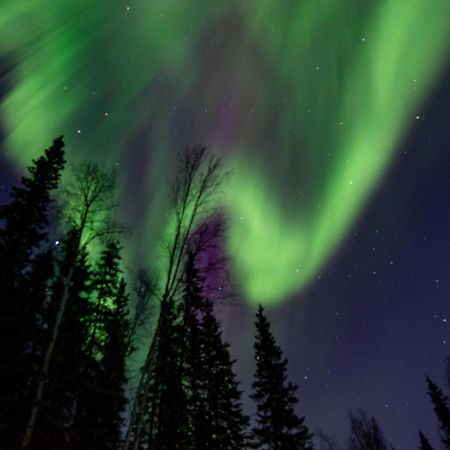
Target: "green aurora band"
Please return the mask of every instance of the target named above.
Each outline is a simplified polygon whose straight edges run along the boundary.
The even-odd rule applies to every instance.
[[[129,260],[151,258],[170,214],[163,186],[173,170],[175,153],[187,143],[205,143],[221,154],[234,175],[222,198],[229,218],[229,251],[235,276],[245,297],[250,301],[267,303],[279,302],[307,285],[317,274],[342,241],[389,164],[404,135],[417,116],[422,119],[420,108],[446,64],[450,39],[450,3],[446,0],[266,0],[250,1],[172,0],[97,1],[85,0],[2,0],[0,11],[0,56],[13,62],[12,85],[0,106],[9,158],[21,169],[55,136],[65,134],[70,160],[89,158],[116,163],[121,169],[122,214],[136,230],[127,248]]]

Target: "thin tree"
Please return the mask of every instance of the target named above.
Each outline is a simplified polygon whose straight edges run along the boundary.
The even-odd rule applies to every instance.
[[[348,450],[390,450],[394,448],[391,445],[387,443],[383,433],[375,417],[368,415],[366,411],[360,409],[356,415],[351,411],[349,411],[350,430],[348,440]]]
[[[212,342],[206,336],[204,327],[205,303],[209,292],[216,299],[218,290],[213,287],[217,282],[221,285],[226,272],[223,258],[219,256],[219,245],[223,235],[223,220],[218,216],[206,219],[190,236],[184,268],[183,283],[183,294],[177,305],[176,326],[172,328],[179,334],[178,345],[166,348],[169,354],[162,355],[161,362],[173,359],[176,363],[169,377],[162,381],[166,386],[167,392],[178,392],[176,414],[171,413],[171,405],[175,397],[159,402],[159,412],[166,409],[166,417],[171,416],[170,427],[165,426],[170,431],[164,434],[171,440],[170,446],[174,448],[191,449],[201,449],[213,441],[209,432],[213,428],[205,422],[206,400],[209,397],[206,380],[212,380],[207,367],[223,364],[220,360],[206,362],[206,356],[211,357],[211,350],[206,350],[205,342]],[[167,444],[156,439],[153,444],[157,448]],[[234,376],[230,367],[228,372],[230,383]],[[233,431],[232,418],[230,413],[229,429]],[[215,280],[207,284],[206,279]],[[170,381],[172,386],[166,385]],[[152,403],[157,399],[153,398]]]
[[[74,170],[72,180],[65,192],[65,221],[72,238],[66,271],[63,275],[64,281],[64,286],[60,299],[54,299],[58,304],[56,317],[51,328],[51,337],[47,346],[40,371],[35,395],[31,407],[21,447],[27,448],[32,436],[38,413],[43,397],[45,385],[50,365],[69,297],[71,285],[77,258],[82,248],[101,236],[106,236],[116,232],[116,227],[107,220],[108,216],[115,208],[114,195],[115,176],[114,172],[105,171],[95,164],[85,163]]]
[[[431,399],[437,419],[438,419],[441,432],[441,440],[444,445],[446,449],[450,449],[450,409],[448,403],[448,398],[438,386],[427,376],[428,393]]]
[[[253,429],[253,448],[268,450],[312,449],[312,436],[304,423],[304,418],[297,415],[293,407],[297,402],[296,393],[297,387],[287,380],[287,359],[283,359],[282,352],[270,330],[270,324],[264,313],[264,308],[260,306],[257,313],[255,322],[256,330],[255,350],[256,370],[252,387],[253,392],[250,397],[256,402],[256,424]]]
[[[315,436],[318,442],[320,450],[343,450],[343,449],[335,435],[333,436],[327,435],[320,429],[316,431]]]
[[[128,450],[132,444],[134,450],[139,448],[145,422],[154,420],[148,414],[150,407],[150,390],[155,388],[153,376],[153,369],[157,364],[156,359],[160,354],[158,347],[160,338],[164,331],[171,328],[165,323],[173,312],[173,303],[180,292],[183,274],[183,264],[190,235],[200,221],[211,214],[215,208],[215,197],[224,179],[224,175],[220,170],[220,160],[207,152],[205,147],[197,147],[185,150],[180,159],[176,177],[171,189],[171,200],[173,215],[165,245],[166,253],[164,280],[160,296],[160,308],[157,322],[142,369],[131,411],[129,424],[125,440],[124,449]]]
[[[123,436],[124,414],[128,401],[126,397],[125,386],[127,381],[126,370],[126,363],[134,348],[127,345],[130,334],[130,320],[128,306],[129,300],[124,280],[122,279],[107,321],[105,330],[107,336],[101,361],[104,375],[101,385],[103,392],[103,411],[100,417],[100,429],[104,437],[102,441],[103,447],[108,450],[115,450],[121,448]]]
[[[430,443],[428,439],[423,433],[422,431],[419,431],[420,446],[420,450],[434,450]]]
[[[89,321],[94,313],[88,300],[92,295],[92,269],[88,262],[89,257],[87,251],[83,250],[78,255],[74,269],[69,298],[53,353],[46,380],[44,393],[29,448],[52,450],[66,449],[71,435],[71,428],[80,394],[80,389],[84,382],[84,368],[86,364],[86,342],[90,334]],[[65,271],[65,266],[69,263],[68,256],[71,252],[68,248],[71,244],[70,236],[58,246],[60,251],[57,256],[56,275],[51,287],[53,298],[60,298],[63,291],[65,282],[62,276]],[[50,301],[45,316],[45,323],[53,324],[57,311],[58,305]],[[48,344],[51,337],[51,330],[47,331],[44,342]]]
[[[130,323],[129,331],[126,342],[127,354],[133,354],[141,337],[140,335],[144,328],[149,326],[150,319],[154,311],[154,306],[153,301],[156,294],[157,287],[153,272],[146,268],[141,267],[135,272],[130,273],[133,281],[133,285],[132,294],[130,298],[130,309],[132,312]]]
[[[65,165],[63,140],[60,136],[53,143],[28,169],[28,174],[22,177],[20,185],[12,189],[10,203],[0,206],[0,382],[0,446],[18,445],[19,436],[26,419],[24,412],[31,399],[32,377],[35,373],[36,362],[40,350],[39,346],[41,330],[40,317],[46,298],[47,283],[52,274],[52,256],[48,243],[49,213],[52,202],[52,194],[58,187],[62,171]]]

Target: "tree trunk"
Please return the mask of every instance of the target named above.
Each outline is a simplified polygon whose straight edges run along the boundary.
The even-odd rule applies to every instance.
[[[142,416],[144,412],[139,410],[146,407],[145,399],[148,394],[149,388],[148,376],[150,375],[150,371],[153,358],[156,348],[156,342],[160,327],[161,317],[160,315],[158,322],[147,357],[142,369],[143,372],[140,378],[136,394],[136,400],[133,404],[123,449],[128,450],[130,449],[132,434],[134,439],[133,449],[137,449],[139,444],[143,425]],[[133,427],[136,427],[135,431],[133,433]],[[147,371],[147,375],[143,373]]]
[[[72,280],[74,269],[74,262],[70,268],[64,288],[62,298],[58,310],[50,342],[49,343],[39,377],[35,397],[32,404],[30,415],[25,431],[21,446],[22,449],[28,448],[34,429],[37,417],[43,397],[44,389],[52,356],[58,337],[60,328],[64,315],[69,295],[69,287]]]

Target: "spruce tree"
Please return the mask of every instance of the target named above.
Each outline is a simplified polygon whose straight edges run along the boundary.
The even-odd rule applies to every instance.
[[[52,271],[51,253],[48,246],[49,209],[52,201],[51,194],[58,187],[62,170],[65,164],[63,139],[59,137],[28,169],[28,174],[22,177],[20,185],[12,189],[10,203],[0,207],[0,378],[0,447],[16,446],[26,419],[26,410],[32,395],[34,374],[39,360],[41,325],[39,320],[46,297],[48,278]]]
[[[283,359],[282,352],[277,345],[274,337],[271,332],[269,322],[264,314],[264,308],[260,306],[257,314],[256,327],[255,355],[256,365],[255,379],[252,385],[253,392],[250,397],[256,402],[256,424],[253,430],[253,448],[264,450],[285,450],[312,449],[312,437],[304,423],[304,419],[297,416],[294,407],[297,402],[296,393],[297,387],[287,380],[287,359]]]
[[[212,450],[239,450],[245,448],[247,441],[247,428],[249,420],[243,413],[241,402],[241,392],[232,367],[235,362],[230,359],[229,344],[223,342],[219,323],[213,313],[213,305],[208,299],[204,299],[203,309],[204,313],[201,325],[201,349],[203,362],[202,393],[205,399],[205,411],[198,411],[198,415],[204,413],[204,430],[197,430],[203,439],[198,448]]]
[[[207,429],[206,419],[204,412],[206,408],[206,400],[203,388],[203,381],[206,368],[204,365],[203,354],[201,347],[202,341],[200,315],[201,301],[200,290],[195,279],[191,277],[192,273],[189,273],[190,281],[185,283],[185,294],[184,298],[185,306],[184,320],[185,334],[185,339],[184,343],[185,347],[184,360],[187,389],[185,415],[185,420],[189,431],[189,435],[190,449],[203,448],[202,445],[206,440],[205,434]]]
[[[432,401],[435,413],[438,419],[440,426],[441,434],[441,440],[444,445],[446,449],[450,449],[450,411],[448,403],[448,398],[442,391],[431,379],[427,377],[428,393]]]
[[[29,412],[21,444],[22,448],[27,448],[32,438],[40,411],[49,372],[54,352],[60,338],[61,328],[71,295],[72,281],[78,256],[87,245],[100,237],[104,237],[117,232],[115,224],[106,219],[115,207],[114,198],[115,173],[106,171],[94,164],[85,164],[77,167],[77,170],[73,173],[72,182],[67,185],[65,191],[65,220],[71,244],[67,247],[70,251],[67,255],[67,263],[61,277],[64,283],[59,299],[54,298],[54,303],[57,307],[53,323],[49,324],[50,338],[45,349],[37,378],[36,386]]]
[[[125,282],[122,278],[119,283],[117,294],[111,310],[108,315],[105,326],[106,340],[102,357],[103,380],[101,386],[103,395],[100,402],[103,406],[100,416],[99,427],[103,436],[102,443],[103,447],[95,447],[107,450],[113,450],[121,448],[122,440],[122,429],[124,421],[123,415],[127,405],[127,400],[125,392],[125,385],[127,381],[126,372],[126,361],[132,350],[127,344],[130,331],[130,324],[128,306],[129,300]]]
[[[208,423],[204,412],[206,408],[206,396],[204,392],[204,379],[208,369],[205,365],[202,343],[203,335],[201,327],[201,321],[203,312],[203,298],[201,290],[203,280],[195,266],[193,253],[189,251],[185,266],[183,305],[184,351],[184,367],[187,389],[185,414],[189,432],[189,443],[188,448],[195,449],[203,449],[207,440]]]
[[[240,399],[241,395],[232,367],[233,363],[230,357],[227,344],[223,342],[219,324],[213,313],[212,303],[201,293],[203,280],[194,264],[194,255],[190,252],[185,265],[184,290],[183,298],[165,303],[164,320],[158,334],[157,359],[152,377],[153,383],[149,391],[149,403],[151,407],[146,414],[138,448],[147,448],[161,450],[178,449],[189,450],[236,450],[246,448],[248,419],[243,413]]]
[[[124,450],[138,449],[141,441],[148,439],[149,429],[153,429],[156,409],[151,404],[155,399],[151,392],[158,392],[156,373],[160,370],[155,367],[160,364],[159,357],[160,352],[158,348],[161,343],[167,344],[167,339],[160,334],[175,331],[171,324],[166,326],[165,321],[170,314],[174,314],[180,319],[177,303],[181,295],[183,274],[183,267],[190,236],[203,219],[215,213],[215,204],[213,200],[225,176],[220,169],[220,160],[212,155],[204,148],[190,148],[181,155],[176,176],[170,190],[170,198],[174,213],[172,225],[163,246],[167,249],[167,264],[159,298],[160,302],[160,311],[153,335],[150,340],[146,357],[141,372],[130,414],[130,419],[125,438]]]
[[[120,275],[120,249],[117,241],[109,241],[102,252],[93,276],[92,287],[93,292],[88,300],[91,313],[86,321],[89,330],[84,345],[84,361],[80,362],[80,382],[78,386],[78,396],[75,416],[69,431],[72,437],[69,449],[116,449],[120,447],[123,421],[122,415],[126,406],[124,387],[126,380],[126,359],[128,355],[127,345],[129,332],[128,299],[125,282]]]
[[[29,175],[22,177],[20,186],[12,188],[11,203],[0,206],[0,222],[2,226],[0,230],[0,276],[2,280],[2,291],[7,287],[11,288],[17,285],[23,274],[27,272],[34,257],[42,245],[48,239],[49,207],[51,203],[51,193],[58,187],[62,171],[65,165],[63,140],[60,136],[53,143],[28,169]]]
[[[200,449],[240,449],[245,448],[247,441],[248,418],[242,413],[241,395],[232,366],[234,362],[230,357],[228,344],[223,341],[220,326],[213,312],[213,304],[203,293],[204,279],[200,274],[195,264],[195,254],[190,250],[185,266],[183,306],[184,310],[184,351],[184,385],[186,389],[186,422],[188,423],[189,445],[184,448]]]
[[[421,432],[423,431],[419,431],[420,445],[420,450],[434,450],[426,436]]]
[[[172,299],[163,305],[164,309],[159,313],[164,315],[158,335],[156,359],[151,376],[152,383],[149,390],[149,404],[145,417],[144,430],[137,448],[148,448],[154,450],[172,450],[183,449],[183,425],[185,401],[185,395],[183,387],[183,372],[181,363],[183,347],[179,309]]]

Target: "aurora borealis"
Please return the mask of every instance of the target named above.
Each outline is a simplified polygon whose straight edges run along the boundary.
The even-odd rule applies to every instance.
[[[78,1],[34,3],[34,7],[10,0],[3,4],[0,19],[0,52],[14,63],[13,87],[1,105],[11,159],[21,167],[54,135],[65,134],[71,158],[92,157],[114,161],[123,168],[122,195],[126,200],[139,190],[139,217],[133,217],[133,204],[121,213],[132,218],[139,241],[145,240],[145,255],[150,255],[164,226],[156,211],[167,208],[163,190],[157,188],[169,178],[174,156],[181,146],[191,143],[204,143],[225,155],[226,165],[234,171],[233,181],[223,196],[229,220],[229,250],[235,276],[247,299],[255,302],[277,302],[296,292],[318,273],[345,236],[389,164],[406,131],[420,114],[420,105],[442,68],[448,52],[448,3],[444,0],[433,1],[433,9],[426,0],[412,0],[405,9],[403,0],[360,2],[261,1],[256,7],[244,2],[197,2],[165,1],[116,2],[114,6],[101,2]],[[130,258],[136,257],[132,244],[129,250]]]
[[[450,248],[448,113],[449,0],[293,0],[223,1],[191,0],[44,1],[0,0],[0,66],[8,69],[0,80],[1,175],[13,168],[21,171],[55,136],[64,135],[69,161],[93,159],[118,169],[122,220],[133,229],[125,247],[127,263],[157,265],[160,239],[171,221],[166,182],[172,178],[178,152],[188,145],[204,144],[223,157],[225,168],[233,172],[220,200],[228,222],[226,248],[240,305],[221,306],[227,335],[238,358],[244,386],[250,379],[251,332],[255,302],[268,304],[275,331],[288,356],[294,382],[299,384],[300,403],[309,422],[340,435],[346,423],[346,407],[363,407],[377,415],[398,450],[417,448],[415,431],[420,425],[432,436],[434,421],[423,381],[426,373],[439,381],[450,341],[450,279],[447,271]],[[430,419],[423,425],[421,412],[429,409]]]

